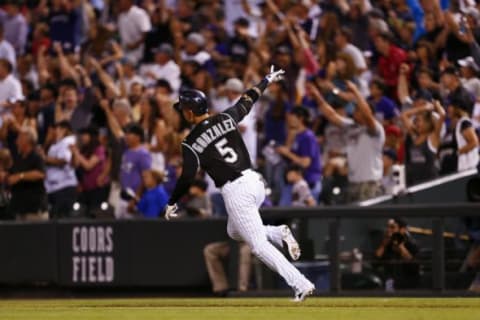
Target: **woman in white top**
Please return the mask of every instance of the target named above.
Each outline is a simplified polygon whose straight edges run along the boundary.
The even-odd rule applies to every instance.
[[[47,166],[45,184],[49,202],[50,210],[50,216],[54,218],[69,217],[73,211],[73,205],[76,200],[76,194],[78,182],[76,176],[74,167],[72,165],[72,155],[71,146],[75,144],[76,140],[74,135],[72,135],[71,124],[67,121],[61,121],[55,125],[55,143],[49,147],[45,162]]]
[[[447,108],[447,114],[450,121],[446,134],[443,138],[439,149],[440,167],[440,174],[445,174],[472,169],[478,165],[479,159],[479,149],[478,151],[479,142],[470,117],[470,104],[465,97],[455,97],[449,104]]]

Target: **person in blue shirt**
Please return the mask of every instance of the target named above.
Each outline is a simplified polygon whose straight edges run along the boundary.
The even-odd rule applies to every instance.
[[[146,190],[143,194],[138,202],[136,207],[139,212],[146,218],[157,218],[163,210],[167,203],[169,198],[162,184],[164,179],[164,173],[154,170],[147,170],[142,173],[143,184]]]

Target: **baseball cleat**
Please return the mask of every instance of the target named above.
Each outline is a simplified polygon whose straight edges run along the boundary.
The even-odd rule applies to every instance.
[[[298,243],[294,237],[290,229],[287,225],[284,225],[282,231],[282,238],[283,242],[287,245],[288,252],[291,258],[295,261],[299,259],[301,254],[301,251]]]
[[[293,300],[291,301],[296,302],[303,302],[307,297],[312,295],[314,293],[315,289],[314,285],[312,284],[308,289],[301,291],[297,291]]]

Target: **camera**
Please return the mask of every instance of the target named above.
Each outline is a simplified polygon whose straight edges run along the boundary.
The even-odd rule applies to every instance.
[[[394,232],[396,233],[393,233],[390,239],[391,243],[394,245],[400,245],[400,244],[405,242],[406,239],[404,235],[403,234],[399,232]]]

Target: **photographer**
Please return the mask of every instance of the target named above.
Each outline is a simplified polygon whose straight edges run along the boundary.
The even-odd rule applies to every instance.
[[[387,228],[382,242],[375,252],[375,256],[379,261],[378,265],[386,282],[393,281],[390,285],[400,289],[411,288],[415,288],[419,275],[419,265],[414,259],[419,250],[418,247],[408,232],[406,222],[401,219],[390,219],[387,224]]]

